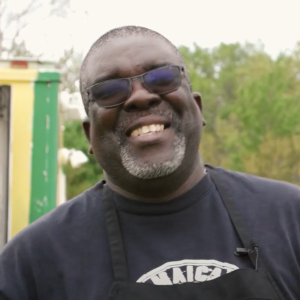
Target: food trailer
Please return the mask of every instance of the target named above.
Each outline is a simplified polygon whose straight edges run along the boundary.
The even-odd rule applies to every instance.
[[[60,187],[59,177],[60,169],[58,165],[58,150],[62,145],[60,125],[60,117],[58,103],[58,87],[60,79],[60,74],[54,67],[53,63],[30,59],[17,58],[10,60],[0,60],[0,252],[5,243],[30,223],[54,208],[59,201]]]

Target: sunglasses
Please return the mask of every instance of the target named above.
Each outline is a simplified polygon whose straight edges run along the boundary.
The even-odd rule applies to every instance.
[[[96,84],[88,88],[87,91],[90,102],[96,102],[100,107],[109,108],[123,104],[129,97],[132,92],[132,81],[137,79],[141,80],[143,86],[151,93],[162,95],[175,91],[181,86],[182,77],[181,72],[184,72],[184,68],[179,66],[166,66],[157,68],[140,75],[133,77],[108,80]]]

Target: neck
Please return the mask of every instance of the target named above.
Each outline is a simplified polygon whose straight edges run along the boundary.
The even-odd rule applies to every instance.
[[[159,178],[155,179],[150,182],[142,181],[133,185],[134,189],[123,188],[116,184],[107,176],[106,180],[108,185],[112,190],[125,197],[134,200],[148,202],[164,202],[169,201],[183,194],[189,190],[194,186],[204,177],[205,173],[205,169],[201,159],[200,154],[197,161],[194,165],[194,167],[190,173],[183,179],[184,171],[180,171],[174,176],[170,176],[167,178]],[[190,168],[185,168],[186,170]]]

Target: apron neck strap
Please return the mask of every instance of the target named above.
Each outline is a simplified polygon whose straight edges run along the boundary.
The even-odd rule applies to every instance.
[[[255,251],[256,244],[250,237],[247,230],[242,217],[238,209],[236,202],[231,193],[231,189],[235,186],[231,186],[229,181],[227,178],[226,174],[221,174],[225,171],[221,169],[214,169],[208,167],[208,172],[216,186],[218,191],[229,214],[235,228],[244,246],[248,250],[247,253],[250,258],[252,263],[257,270],[258,266],[258,252]]]
[[[106,227],[109,241],[110,249],[111,253],[112,263],[115,280],[120,281],[124,281],[128,279],[127,262],[124,249],[123,241],[118,219],[117,213],[114,201],[112,192],[106,184],[103,192],[103,203],[106,223]]]

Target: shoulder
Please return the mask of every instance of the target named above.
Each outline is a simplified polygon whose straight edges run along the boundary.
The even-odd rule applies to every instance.
[[[79,226],[86,223],[88,220],[92,220],[96,217],[100,217],[102,214],[102,191],[103,187],[102,183],[98,183],[98,184],[91,188],[85,191],[81,194],[74,198],[59,206],[47,214],[46,214],[33,223],[27,227],[25,231],[39,231],[47,229],[48,233],[50,229],[56,230],[60,230],[64,227],[68,227]]]
[[[102,184],[100,183],[71,200],[61,205],[47,214],[38,219],[16,235],[4,248],[0,256],[0,290],[7,294],[11,299],[20,299],[22,294],[22,299],[35,299],[34,296],[35,291],[33,283],[36,279],[36,272],[43,270],[51,271],[51,267],[56,270],[56,261],[63,261],[72,256],[81,255],[80,250],[82,245],[91,240],[95,240],[95,236],[103,237],[105,234],[100,222],[104,222],[101,197],[102,191]]]
[[[238,172],[226,171],[224,172],[232,182],[241,187],[241,191],[246,195],[253,196],[253,198],[261,198],[266,200],[264,201],[271,201],[274,205],[277,201],[280,206],[287,205],[296,205],[300,206],[300,187],[296,185],[287,182],[270,179],[248,174]]]
[[[298,285],[300,272],[300,262],[299,258],[300,248],[300,187],[286,182],[263,178],[257,176],[215,168],[223,174],[231,194],[234,199],[246,225],[246,228],[250,235],[260,247],[260,254],[265,266],[284,291],[291,293],[296,293]]]
[[[250,197],[254,202],[256,198],[257,199],[263,200],[266,202],[271,201],[274,205],[277,201],[281,205],[286,205],[290,204],[300,206],[300,186],[295,185],[287,182],[270,179],[257,176],[240,172],[231,171],[225,170],[221,168],[212,168],[219,171],[226,177],[226,179],[230,185],[229,187],[233,193],[237,196],[243,196],[243,198],[247,198],[246,196]]]
[[[286,239],[286,243],[291,239],[295,241],[295,237],[299,235],[300,229],[300,187],[286,182],[269,179],[247,174],[238,172],[229,171],[219,168],[213,168],[223,174],[231,194],[234,198],[241,213],[249,227],[257,234],[265,237],[270,235],[271,232],[276,232],[276,236]],[[295,249],[300,247],[299,243]]]
[[[287,182],[270,179],[239,172],[229,171],[219,168],[211,167],[215,170],[220,172],[226,181],[231,194],[235,199],[240,211],[251,227],[259,227],[260,231],[264,227],[265,229],[274,230],[275,227],[280,227],[280,231],[285,230],[289,231],[291,233],[300,230],[300,187]]]
[[[21,248],[27,252],[32,252],[35,248],[39,248],[43,242],[47,242],[48,245],[51,240],[57,240],[62,239],[68,235],[71,231],[76,232],[81,228],[81,230],[92,225],[93,221],[96,219],[101,219],[103,214],[101,196],[103,187],[102,183],[99,183],[92,188],[87,190],[81,194],[54,209],[37,220],[28,226],[11,239],[4,249],[3,254],[13,251],[16,249]]]

